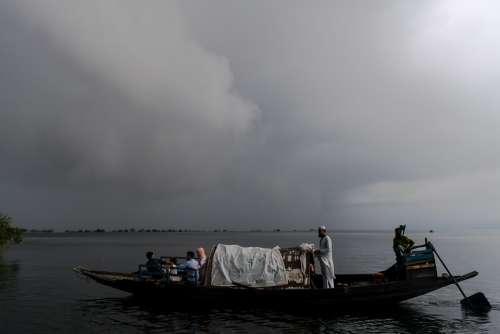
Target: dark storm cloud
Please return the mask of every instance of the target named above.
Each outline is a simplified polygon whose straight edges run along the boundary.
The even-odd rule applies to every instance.
[[[500,141],[496,130],[500,124],[499,99],[495,90],[499,80],[498,66],[494,59],[498,56],[500,46],[496,37],[498,15],[491,12],[497,5],[491,2],[478,2],[473,4],[463,1],[366,3],[366,2],[316,2],[314,6],[301,3],[235,4],[233,2],[217,2],[201,9],[191,3],[183,4],[199,39],[230,59],[238,87],[259,104],[265,120],[262,130],[268,140],[267,150],[260,151],[266,158],[282,166],[285,173],[276,173],[284,188],[298,185],[297,189],[289,188],[303,195],[298,203],[319,203],[315,195],[321,194],[323,204],[320,207],[327,224],[330,220],[341,226],[386,226],[397,222],[410,222],[418,226],[450,223],[494,222],[500,218],[495,203],[500,197],[498,175]],[[265,155],[265,152],[281,152],[283,154]]]
[[[149,2],[145,4],[120,1],[73,3],[22,1],[0,3],[1,77],[0,151],[2,155],[0,205],[25,225],[73,228],[83,225],[113,227],[125,225],[168,227],[173,226],[251,228],[280,227],[301,228],[323,223],[342,228],[381,228],[404,221],[419,227],[477,220],[488,223],[500,217],[495,207],[500,197],[498,114],[499,97],[496,91],[499,82],[497,23],[493,2],[391,2],[377,3],[317,1],[314,6],[298,2]]]

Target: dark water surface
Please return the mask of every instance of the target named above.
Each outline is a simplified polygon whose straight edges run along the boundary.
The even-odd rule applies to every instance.
[[[460,295],[455,287],[448,287],[430,294],[402,303],[399,307],[385,311],[376,310],[372,312],[335,314],[325,310],[319,314],[304,309],[297,300],[297,311],[293,313],[261,309],[219,309],[208,306],[191,310],[177,309],[175,300],[160,301],[164,306],[152,306],[137,302],[126,294],[79,278],[71,269],[77,265],[113,271],[133,271],[144,259],[144,254],[148,249],[163,255],[183,255],[186,250],[202,246],[208,249],[217,242],[238,244],[246,246],[294,246],[304,242],[317,242],[314,233],[116,233],[97,233],[28,235],[22,245],[13,245],[0,255],[0,333],[249,333],[500,333],[500,231],[476,231],[459,234],[433,233],[432,240],[453,271],[460,273],[479,270],[480,276],[462,284],[468,293],[483,291],[493,305],[493,310],[487,315],[465,314],[459,306]],[[334,235],[336,272],[341,273],[359,273],[379,271],[391,265],[394,257],[392,253],[392,235],[388,233],[354,233],[342,232]],[[413,234],[414,240],[423,241],[425,234]]]

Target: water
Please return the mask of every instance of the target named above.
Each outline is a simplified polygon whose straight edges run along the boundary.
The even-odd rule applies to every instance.
[[[464,313],[458,304],[461,297],[455,287],[449,287],[403,303],[397,308],[386,311],[335,314],[327,311],[316,313],[302,309],[298,300],[297,311],[293,313],[261,309],[224,309],[207,306],[195,310],[177,309],[174,300],[164,300],[164,307],[146,305],[138,302],[124,293],[79,278],[71,269],[77,264],[92,268],[119,271],[133,271],[144,259],[144,254],[148,249],[164,255],[183,255],[186,250],[202,246],[208,249],[216,242],[268,247],[276,245],[294,246],[306,241],[317,241],[314,233],[233,233],[92,233],[29,235],[21,245],[10,246],[0,257],[0,333],[187,333],[450,333],[500,333],[500,293],[498,255],[500,251],[500,231],[477,231],[453,235],[441,233],[432,233],[432,240],[453,271],[461,273],[477,270],[481,273],[477,278],[463,283],[464,290],[470,293],[483,291],[494,307],[488,315],[481,316]],[[392,235],[388,233],[343,233],[334,234],[336,271],[340,273],[359,273],[379,271],[391,265],[394,257],[392,253]],[[411,234],[416,241],[423,241],[425,234]]]

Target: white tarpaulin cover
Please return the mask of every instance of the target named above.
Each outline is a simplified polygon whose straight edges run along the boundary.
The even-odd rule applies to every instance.
[[[213,256],[212,262],[211,279],[211,285],[216,286],[233,286],[233,282],[247,286],[258,287],[267,287],[285,285],[288,283],[287,275],[284,263],[278,246],[271,249],[256,247],[243,247],[236,245],[230,245],[218,244]]]

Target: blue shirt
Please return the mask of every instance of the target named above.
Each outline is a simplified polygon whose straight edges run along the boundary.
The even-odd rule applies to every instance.
[[[198,271],[200,268],[200,266],[197,260],[193,259],[191,259],[180,265],[179,268],[183,270],[187,281],[191,283],[195,283],[198,281],[199,275]]]

